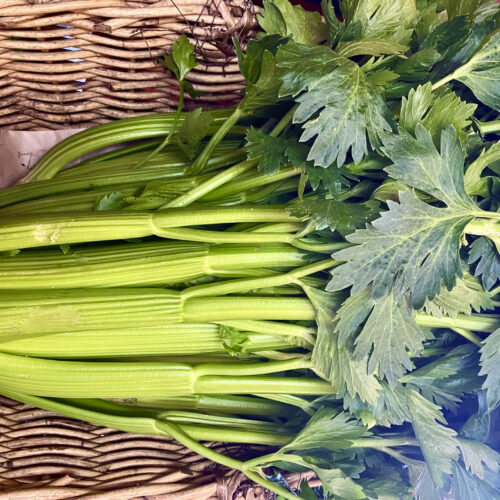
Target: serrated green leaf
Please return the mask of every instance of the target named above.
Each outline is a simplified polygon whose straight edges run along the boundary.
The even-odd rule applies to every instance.
[[[430,475],[435,483],[440,487],[443,485],[443,474],[451,474],[452,470],[452,461],[456,461],[459,457],[458,442],[456,438],[456,433],[453,429],[443,426],[447,423],[438,407],[426,399],[414,390],[408,389],[407,394],[409,409],[412,419],[412,425],[429,470]]]
[[[402,60],[395,66],[394,71],[409,81],[415,81],[415,75],[417,75],[416,81],[419,81],[427,76],[429,70],[435,63],[441,59],[441,56],[439,52],[433,48],[427,48],[419,51]]]
[[[451,126],[441,132],[440,145],[440,152],[434,145],[431,134],[421,125],[416,125],[415,130],[415,138],[402,130],[399,135],[387,135],[384,139],[384,150],[388,157],[392,160],[393,164],[385,169],[391,177],[408,185],[431,195],[443,202],[450,208],[454,207],[466,210],[476,210],[477,206],[465,192],[463,173],[464,154],[457,136],[455,129]]]
[[[349,414],[331,408],[321,407],[307,423],[303,429],[297,434],[293,440],[281,448],[280,452],[311,450],[317,449],[340,450],[348,448],[352,445],[353,441],[367,434],[367,429]]]
[[[359,22],[361,25],[361,38],[382,38],[405,44],[410,40],[413,31],[412,24],[417,15],[417,12],[414,0],[396,0],[392,3],[385,0],[344,0],[341,5],[342,13],[345,20],[348,24]]]
[[[486,290],[491,290],[500,278],[500,255],[495,246],[487,237],[480,237],[473,242],[470,247],[469,254],[468,263],[472,264],[476,263],[474,274],[481,277],[482,284]]]
[[[420,391],[424,397],[438,405],[454,411],[458,409],[458,405],[461,401],[460,397],[465,393],[477,392],[481,385],[481,380],[478,376],[476,348],[470,344],[458,346],[446,354],[404,376],[399,382],[409,384]]]
[[[487,400],[488,406],[491,410],[498,406],[500,399],[500,329],[497,329],[486,338],[483,342],[483,346],[481,349],[481,366],[480,375],[486,376],[486,380],[483,384],[483,389],[487,390]]]
[[[395,425],[400,425],[411,420],[411,416],[409,412],[405,386],[400,383],[396,384],[392,389],[385,381],[380,381],[380,389],[378,393],[378,399],[372,404],[363,402],[358,398],[351,398],[348,394],[344,398],[344,407],[364,423],[370,427],[377,425],[388,427]]]
[[[389,54],[401,54],[407,51],[408,49],[407,45],[400,44],[390,40],[375,38],[364,38],[366,39],[339,43],[336,49],[339,55],[348,58],[363,55],[379,56]]]
[[[336,15],[332,2],[328,0],[322,0],[321,5],[321,10],[323,14],[325,21],[327,25],[329,37],[328,38],[331,47],[336,41],[338,36],[341,29],[341,24],[339,20]]]
[[[238,40],[234,37],[235,48],[238,58],[238,63],[242,74],[247,82],[254,84],[258,81],[262,73],[262,66],[264,54],[268,52],[272,55],[276,55],[279,46],[287,41],[280,35],[276,34],[276,35],[265,36],[259,40],[249,40],[244,54]]]
[[[461,266],[459,252],[463,230],[472,218],[469,211],[461,208],[439,208],[424,204],[412,191],[400,192],[400,204],[388,201],[389,211],[385,212],[367,228],[358,230],[347,237],[348,241],[358,245],[333,253],[333,259],[347,262],[334,269],[327,290],[334,291],[352,286],[352,293],[357,293],[372,284],[372,294],[374,298],[381,298],[387,295],[393,290],[397,301],[410,294],[413,307],[421,308],[427,298],[432,299],[440,292],[442,279],[447,287],[452,288],[455,284],[457,275],[461,276]]]
[[[308,286],[303,286],[305,292],[311,301],[316,312],[316,320],[318,328],[316,342],[312,354],[312,360],[315,366],[315,370],[324,378],[332,383],[334,390],[337,394],[343,394],[346,390],[354,398],[357,394],[362,401],[375,402],[380,385],[375,377],[367,374],[367,360],[354,360],[351,353],[347,346],[339,347],[338,342],[338,336],[335,331],[335,321],[334,314],[343,299],[335,294],[328,293]]]
[[[280,47],[277,54],[277,64],[280,69],[281,78],[283,82],[280,92],[280,96],[296,95],[307,89],[308,85],[314,81],[319,79],[336,69],[344,60],[328,47],[324,46],[311,47],[294,43],[289,43]],[[306,59],[308,64],[303,64]]]
[[[182,34],[172,46],[172,57],[179,71],[178,78],[181,82],[184,80],[186,75],[197,65],[196,60],[193,54],[194,50],[194,46],[185,34]]]
[[[273,104],[277,101],[279,89],[281,84],[275,62],[275,59],[271,52],[265,51],[262,57],[261,71],[260,76],[255,83],[247,80],[246,91],[245,96],[238,106],[242,112],[247,113],[257,108]]]
[[[389,294],[375,304],[367,320],[355,342],[356,346],[354,353],[355,358],[362,359],[368,356],[368,372],[373,373],[377,370],[381,378],[386,378],[392,388],[401,376],[408,370],[412,369],[413,365],[409,358],[408,351],[417,356],[422,349],[424,340],[430,336],[430,332],[426,329],[418,326],[415,320],[413,312],[405,303],[396,303],[393,294]]]
[[[252,127],[248,131],[246,136],[247,146],[247,154],[249,159],[260,159],[257,166],[258,170],[270,175],[279,171],[281,167],[287,163],[288,159],[286,155],[286,151],[290,142],[284,136],[275,137],[265,134],[259,130]]]
[[[207,112],[203,112],[202,108],[197,108],[187,114],[177,135],[177,143],[187,157],[192,160],[199,152],[201,140],[206,136],[213,119],[212,115]]]
[[[468,166],[464,176],[464,180],[466,192],[470,195],[477,195],[488,196],[488,177],[481,177],[484,170],[495,162],[500,161],[500,140],[489,147],[483,149],[477,159]]]
[[[95,201],[95,210],[99,211],[112,210],[117,210],[123,207],[125,204],[122,192],[117,191],[105,195]]]
[[[466,63],[474,54],[486,39],[495,29],[495,22],[491,20],[485,20],[481,22],[474,21],[463,24],[467,32],[463,37],[452,45],[448,47],[441,59],[432,69],[430,78],[434,81],[447,76],[455,70]]]
[[[500,497],[500,489],[494,486],[494,482],[497,477],[496,475],[489,480],[483,480],[477,476],[468,471],[459,463],[454,462],[453,467],[454,500],[498,500]]]
[[[263,7],[257,17],[259,25],[267,35],[285,35],[287,31],[287,26],[282,13],[275,2],[270,0],[263,0]]]
[[[279,46],[287,42],[287,40],[279,35],[270,35],[258,40],[249,40],[245,54],[242,50],[238,40],[233,38],[235,49],[238,59],[240,70],[246,81],[246,89],[245,96],[238,106],[242,112],[247,113],[259,107],[273,104],[277,100],[279,88],[281,84],[275,65],[275,56]]]
[[[459,253],[462,233],[467,223],[471,221],[477,208],[465,191],[463,180],[464,154],[452,126],[441,133],[441,153],[435,147],[430,134],[420,125],[416,125],[416,139],[402,129],[399,135],[384,136],[384,149],[393,164],[385,169],[392,178],[430,194],[447,205],[447,207],[434,207],[423,202],[411,191],[400,192],[400,204],[388,201],[389,210],[365,229],[358,230],[346,239],[358,245],[337,252],[333,255],[334,259],[347,262],[332,271],[332,279],[326,288],[330,291],[339,290],[352,285],[352,294],[360,291],[373,283],[372,294],[374,298],[384,297],[393,290],[398,303],[409,293],[413,307],[421,308],[427,299],[432,299],[440,292],[442,279],[448,290],[455,285],[456,277],[462,275]]]
[[[197,64],[196,60],[193,54],[194,50],[194,47],[191,43],[186,35],[182,34],[172,46],[171,54],[164,55],[161,60],[166,67],[171,70],[179,81],[179,82],[183,82],[186,76]]]
[[[461,142],[465,142],[467,135],[466,129],[470,126],[471,122],[470,120],[476,108],[475,104],[467,103],[459,98],[452,92],[442,92],[436,96],[432,92],[432,85],[428,83],[423,86],[419,86],[415,89],[411,90],[407,99],[403,97],[399,123],[401,127],[410,132],[414,133],[418,123],[421,123],[426,130],[431,134],[434,144],[439,146],[442,132],[450,126],[453,126]]]
[[[445,316],[456,317],[459,313],[470,314],[474,311],[479,312],[483,309],[494,309],[494,305],[489,294],[485,292],[480,283],[472,277],[466,275],[463,279],[458,278],[455,286],[451,291],[443,286],[440,292],[432,301],[427,300],[424,306],[425,312],[439,318]]]
[[[377,71],[371,72],[367,74],[367,78],[371,84],[380,87],[385,87],[391,82],[398,79],[399,75],[391,70],[386,69],[382,69]]]
[[[347,153],[351,151],[354,162],[359,163],[368,151],[367,134],[372,148],[378,147],[380,133],[391,130],[391,119],[389,111],[377,89],[369,82],[364,73],[357,64],[340,57],[327,47],[311,47],[295,44],[287,44],[278,51],[277,62],[283,82],[280,92],[281,96],[302,94],[295,98],[299,105],[294,116],[294,123],[301,123],[304,130],[300,140],[305,141],[315,138],[307,159],[314,161],[315,165],[328,166],[336,161],[337,166],[342,166],[346,159]],[[305,60],[309,61],[307,65],[303,65]]]
[[[437,25],[432,30],[427,32],[425,37],[420,45],[420,50],[430,49],[434,49],[441,55],[441,59],[447,59],[449,55],[453,56],[456,52],[457,44],[464,40],[468,36],[470,28],[465,17],[457,17]]]
[[[368,287],[358,292],[351,294],[344,302],[337,312],[336,319],[337,320],[336,331],[339,335],[339,345],[342,346],[359,327],[366,321],[376,302],[372,297]]]
[[[422,469],[419,475],[416,483],[414,492],[416,500],[442,500],[442,495],[437,486],[433,480],[431,476],[429,466],[425,465]]]
[[[290,212],[298,217],[303,217],[307,220],[313,220],[317,231],[328,228],[332,231],[337,231],[343,235],[350,234],[357,228],[362,226],[377,214],[378,204],[375,200],[359,203],[349,203],[336,200],[332,200],[321,198],[308,197],[291,204],[289,207]]]
[[[344,167],[336,168],[331,168],[315,167],[308,164],[306,166],[306,172],[310,185],[315,192],[322,185],[330,193],[333,198],[337,198],[340,192],[342,187],[347,187],[351,185],[348,178],[352,178],[352,175],[348,169]]]
[[[496,474],[500,471],[500,455],[487,445],[478,441],[466,439],[458,439],[458,443],[467,472],[468,471],[482,479],[484,478],[485,472],[485,467],[486,467]]]
[[[431,133],[434,143],[439,146],[442,132],[450,126],[453,126],[461,143],[465,143],[468,135],[467,129],[470,125],[472,116],[476,109],[477,104],[464,102],[452,92],[444,91],[437,95],[422,122],[422,125]]]
[[[417,124],[421,123],[425,114],[428,110],[433,100],[432,87],[430,83],[423,85],[419,85],[416,89],[411,89],[407,97],[403,97],[401,107],[399,122],[399,126],[411,133],[414,133]]]
[[[324,469],[316,466],[312,468],[323,484],[330,493],[340,498],[356,500],[360,500],[366,498],[366,496],[361,485],[358,484],[350,478],[345,475],[340,469]]]
[[[307,11],[299,5],[293,5],[287,0],[264,0],[264,9],[258,14],[258,22],[263,29],[268,35],[277,34],[286,37],[290,36],[295,42],[308,45],[317,45],[324,41],[328,38],[328,30],[319,13]]]
[[[500,30],[497,30],[472,57],[468,62],[453,73],[451,77],[459,81],[468,87],[481,102],[496,110],[500,110],[500,85],[497,84],[500,79]]]

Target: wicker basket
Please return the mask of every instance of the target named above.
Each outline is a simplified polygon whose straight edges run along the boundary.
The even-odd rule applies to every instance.
[[[186,101],[186,109],[201,105],[207,107],[231,104],[238,100],[243,83],[234,54],[231,36],[238,36],[242,42],[253,35],[256,26],[254,8],[249,0],[0,0],[0,126],[21,130],[54,129],[76,126],[84,127],[119,118],[154,112],[163,112],[175,109],[179,91],[175,78],[157,63],[158,56],[167,52],[179,35],[185,33],[191,38],[199,64],[188,76],[196,89],[205,92],[204,97]]]
[[[242,474],[219,467],[169,438],[133,435],[107,428],[99,427],[28,406],[0,397],[0,500],[64,500],[68,499],[89,500],[127,500],[139,498],[153,500],[264,500],[270,498],[262,489],[249,483]],[[312,486],[320,485],[308,474],[304,476],[291,474],[287,478],[291,487],[298,487],[302,478],[308,479]],[[225,446],[220,451],[236,456],[250,451],[236,446],[232,450]],[[211,444],[216,448],[223,445]]]

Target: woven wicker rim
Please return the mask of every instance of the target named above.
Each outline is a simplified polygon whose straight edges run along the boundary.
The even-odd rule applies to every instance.
[[[0,127],[19,129],[50,129],[72,126],[84,127],[114,119],[148,113],[172,111],[176,108],[179,91],[175,78],[157,62],[157,57],[167,52],[180,34],[186,33],[195,47],[195,53],[200,65],[187,76],[196,89],[205,92],[204,96],[195,100],[186,98],[186,109],[202,105],[207,108],[233,104],[239,99],[244,80],[238,69],[231,38],[236,35],[243,43],[256,32],[255,8],[249,0],[3,0],[0,9]]]

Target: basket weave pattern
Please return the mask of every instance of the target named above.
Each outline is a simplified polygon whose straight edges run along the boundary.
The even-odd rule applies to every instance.
[[[202,500],[208,499],[217,493],[217,471],[212,463],[178,444],[174,440],[164,437],[138,436],[92,425],[0,398],[0,493],[0,498],[66,499],[84,496],[83,498],[125,499],[148,496],[152,498]]]
[[[187,76],[196,89],[206,93],[194,101],[186,98],[186,109],[202,105],[207,107],[231,104],[238,100],[243,84],[230,38],[235,35],[243,42],[254,33],[256,25],[254,8],[249,0],[4,0],[0,4],[0,126],[16,129],[54,129],[73,126],[84,127],[114,119],[154,112],[172,111],[177,105],[179,89],[174,77],[156,61],[159,55],[166,53],[180,34],[186,33],[194,45],[199,65]]]
[[[267,500],[275,496],[249,482],[241,473],[221,468],[168,437],[136,435],[93,425],[22,404],[0,396],[0,500],[230,500]],[[259,447],[223,445],[212,442],[211,446],[235,457],[248,454],[253,455]],[[302,479],[306,479],[312,487],[322,484],[311,473],[303,474],[289,474],[285,477],[292,488],[298,488]]]

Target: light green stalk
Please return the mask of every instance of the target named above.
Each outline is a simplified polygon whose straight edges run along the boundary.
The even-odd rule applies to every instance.
[[[0,289],[23,289],[105,287],[165,285],[186,282],[206,276],[219,276],[233,270],[274,267],[296,267],[302,265],[306,258],[306,253],[287,245],[211,245],[203,243],[170,241],[169,240],[134,244],[112,244],[93,246],[73,247],[64,255],[59,249],[24,251],[14,256],[0,256]]]
[[[55,359],[87,359],[126,357],[132,356],[138,359],[145,356],[167,356],[224,354],[231,345],[231,338],[224,339],[225,329],[219,325],[208,323],[206,324],[178,324],[149,327],[76,331],[50,334],[27,338],[21,338],[0,344],[0,351],[13,354]],[[249,353],[277,349],[281,349],[285,346],[291,348],[305,344],[305,341],[293,336],[287,337],[243,331],[244,344],[241,348],[242,352]]]
[[[152,288],[112,288],[108,289],[29,290],[10,290],[0,291],[0,340],[3,342],[53,333],[114,329],[127,329],[191,323],[200,323],[230,320],[314,320],[314,310],[308,299],[292,297],[277,297],[243,296],[187,298],[178,291]]]
[[[306,358],[297,358],[292,360],[259,363],[235,364],[208,363],[193,366],[175,362],[118,362],[64,361],[41,359],[0,353],[0,387],[26,394],[54,397],[87,398],[164,398],[194,394],[250,394],[260,392],[311,395],[331,394],[333,390],[329,383],[316,378],[279,377],[273,374],[286,371],[311,368],[311,362]]]
[[[177,121],[176,129],[181,127],[186,114],[182,113],[178,121],[173,113],[165,113],[125,119],[96,126],[75,134],[60,142],[46,153],[23,179],[23,183],[39,180],[51,179],[68,164],[86,154],[116,144],[129,141],[166,136]],[[213,119],[209,133],[211,135],[218,132],[219,128],[233,112],[230,108],[213,111]]]
[[[139,238],[154,235],[171,239],[168,229],[189,226],[246,222],[299,222],[298,218],[291,216],[287,210],[278,206],[255,207],[207,207],[200,211],[197,207],[178,209],[174,208],[153,212],[124,212],[108,211],[87,213],[79,212],[65,214],[51,213],[33,215],[28,214],[6,217],[0,221],[0,251],[60,244],[68,244],[108,240]],[[257,239],[253,242],[265,242]]]
[[[198,395],[183,396],[161,399],[126,399],[116,400],[115,402],[128,406],[157,409],[158,410],[189,410],[230,414],[248,415],[269,416],[278,416],[283,415],[291,410],[288,405],[269,399],[264,399],[259,397],[226,395]]]
[[[0,191],[0,207],[5,207],[13,204],[60,194],[95,189],[99,187],[133,184],[145,184],[152,181],[182,177],[184,161],[166,164],[162,162],[156,165],[147,166],[139,170],[118,169],[114,171],[107,171],[72,177],[64,177],[47,180],[37,181],[19,185]],[[238,151],[212,157],[211,166],[215,168],[224,167],[232,164],[241,157]]]

